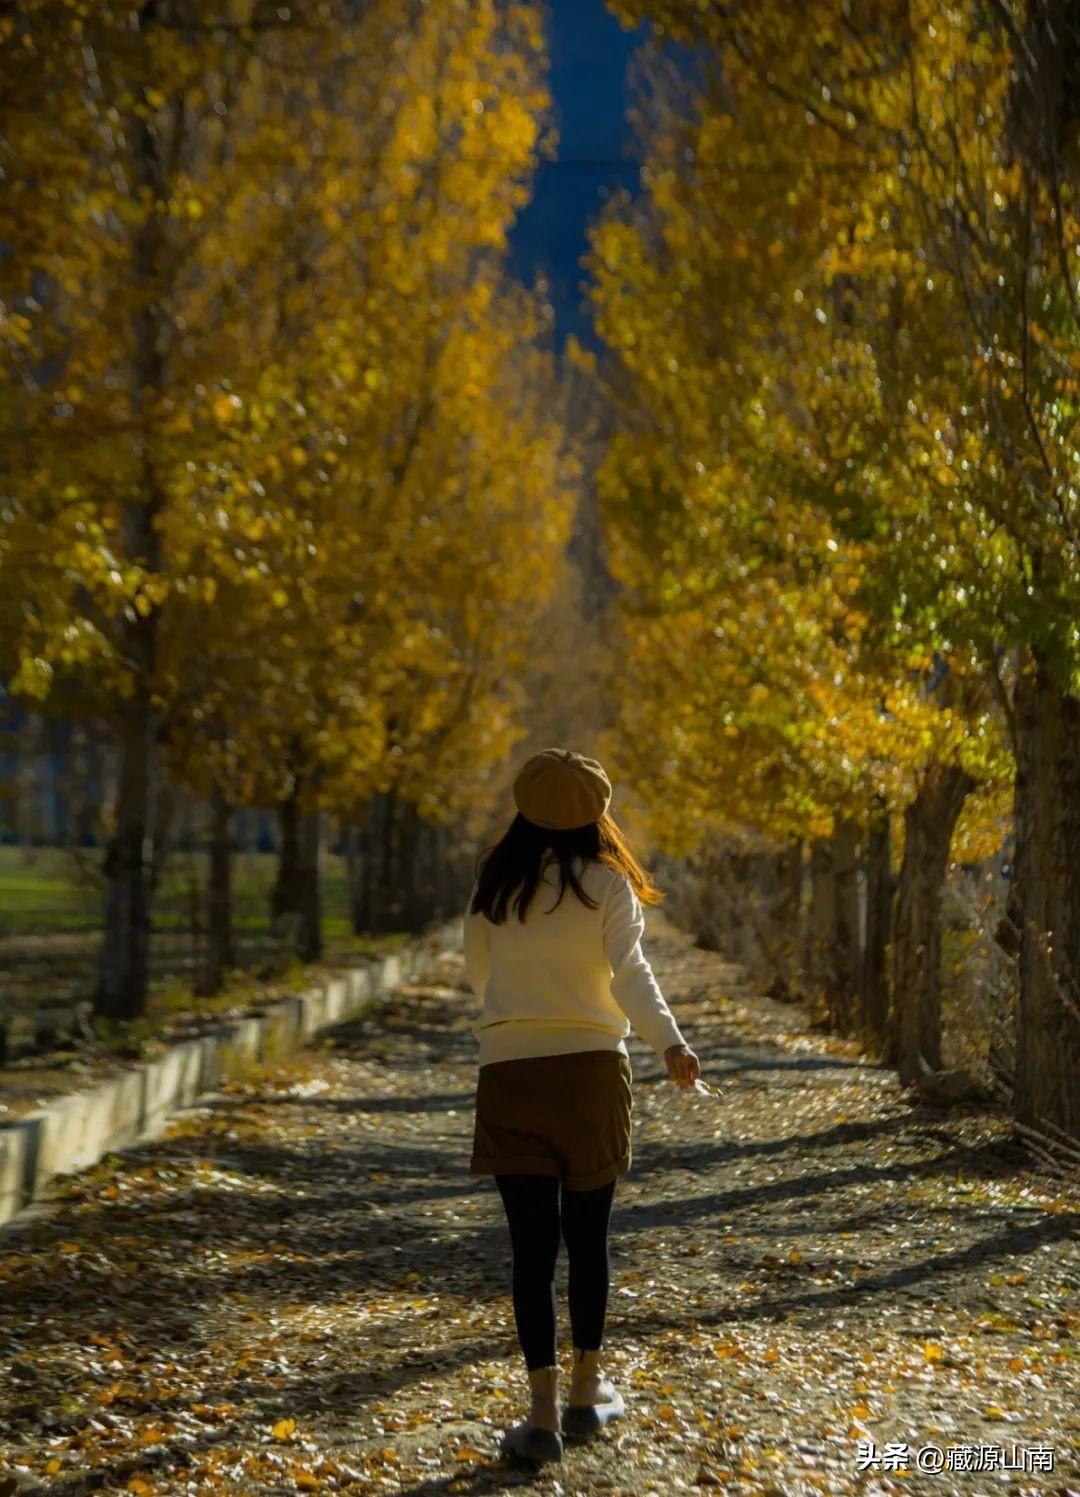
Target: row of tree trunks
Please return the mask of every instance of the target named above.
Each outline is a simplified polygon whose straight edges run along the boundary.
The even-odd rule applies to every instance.
[[[828,1027],[836,1033],[859,1037],[869,1052],[885,1063],[897,1064],[902,1082],[915,1084],[930,1099],[948,1102],[986,1096],[986,1088],[963,1071],[941,1071],[941,937],[943,900],[952,836],[965,799],[975,785],[971,777],[957,766],[937,765],[928,771],[918,795],[905,812],[905,851],[899,875],[892,874],[888,807],[880,796],[875,799],[865,829],[839,818],[832,837],[811,848],[811,891],[806,950],[806,988],[824,997]],[[858,894],[860,860],[865,880],[865,915],[860,921]]]
[[[878,1059],[898,1064],[902,1079],[932,1090],[941,1065],[941,940],[942,904],[954,827],[974,780],[957,766],[937,765],[928,772],[919,793],[905,813],[905,853],[898,877],[892,873],[888,806],[878,796],[864,828],[851,819],[837,818],[832,835],[809,846],[809,903],[802,915],[804,848],[794,841],[777,853],[746,852],[727,842],[695,860],[694,872],[708,894],[698,900],[697,931],[733,961],[750,965],[766,976],[775,997],[801,992],[821,997],[830,1031],[859,1038]],[[859,868],[865,883],[865,914],[860,914]]]
[[[804,852],[802,840],[793,837],[780,849],[746,851],[729,842],[710,845],[682,864],[666,864],[676,883],[675,901],[679,906],[678,917],[688,923],[699,946],[723,952],[730,961],[748,967],[767,983],[769,992],[781,999],[794,998],[800,990],[801,954],[799,944],[800,913]]]
[[[359,934],[402,929],[416,930],[464,905],[471,868],[449,850],[446,829],[420,820],[414,809],[389,796],[371,807],[363,825],[347,825],[343,835],[352,921]],[[305,961],[319,960],[323,951],[321,878],[323,814],[302,809],[300,779],[277,809],[280,839],[277,872],[271,896],[271,921],[278,934]],[[233,928],[233,811],[224,792],[218,789],[209,801],[208,876],[203,901],[205,918],[198,921],[197,934],[203,938],[195,980],[195,992],[202,997],[220,992],[228,970],[237,964]],[[377,891],[390,891],[390,898],[379,899]]]
[[[422,929],[430,920],[450,914],[464,904],[469,874],[460,854],[449,852],[445,829],[423,822],[411,807],[388,795],[372,803],[362,823],[345,826],[343,837],[352,923],[359,934]],[[280,845],[275,883],[271,895],[271,921],[280,939],[286,941],[303,961],[318,961],[323,954],[321,868],[323,814],[302,808],[302,784],[298,777],[291,793],[277,808]],[[210,802],[209,873],[205,897],[206,918],[202,956],[196,980],[196,991],[204,996],[220,991],[226,972],[236,963],[232,921],[233,812],[224,794],[217,792]]]
[[[113,801],[113,751],[101,722],[93,719],[70,721],[48,717],[25,707],[15,708],[11,698],[0,700],[0,835],[15,842],[28,858],[36,847],[91,847],[99,842],[103,820],[107,820]]]
[[[801,923],[801,878],[794,897],[776,898],[772,906],[772,937],[757,946],[774,957],[781,951],[783,925],[802,926],[802,971],[798,989],[822,998],[829,1030],[860,1038],[869,1052],[884,1062],[896,1064],[903,1082],[913,1084],[931,1101],[983,1100],[988,1094],[984,1084],[966,1072],[942,1070],[941,1013],[942,994],[941,955],[943,901],[953,833],[965,801],[976,782],[957,765],[935,765],[927,772],[917,797],[905,811],[905,853],[898,876],[892,874],[888,807],[880,796],[874,802],[865,828],[840,817],[831,836],[811,844],[809,860],[809,904]],[[720,879],[714,887],[726,905],[761,906],[761,873],[739,887]],[[744,871],[762,867],[762,858],[743,855],[730,860]],[[1075,1007],[1058,1004],[1055,1012],[1064,1025],[1075,1018]],[[864,913],[860,914],[858,884],[861,865],[866,887]],[[1064,846],[1072,846],[1067,819],[1059,821]],[[782,968],[777,965],[773,992],[783,993]],[[1048,750],[1049,760],[1059,766],[1068,762],[1059,751]],[[1062,963],[1066,972],[1074,970],[1072,954]],[[730,932],[730,916],[718,922]],[[778,872],[789,853],[777,857]],[[776,876],[764,883],[775,890]],[[721,938],[719,948],[732,952]]]
[[[357,933],[382,933],[401,930],[418,931],[431,921],[459,911],[467,897],[471,872],[460,852],[456,852],[446,828],[423,820],[415,808],[391,792],[373,797],[361,817],[347,828],[344,836],[351,919]]]
[[[385,880],[393,875],[392,865],[394,842],[392,824],[396,799],[390,795],[379,795],[370,800],[360,820],[350,825],[346,835],[347,876],[351,919],[354,931],[359,934],[390,928],[383,923],[388,914],[381,893]]]

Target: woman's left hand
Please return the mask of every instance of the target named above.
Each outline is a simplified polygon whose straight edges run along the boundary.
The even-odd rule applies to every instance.
[[[698,1058],[691,1048],[685,1044],[670,1047],[665,1052],[664,1058],[670,1079],[677,1085],[684,1088],[693,1086],[700,1077],[701,1070]]]

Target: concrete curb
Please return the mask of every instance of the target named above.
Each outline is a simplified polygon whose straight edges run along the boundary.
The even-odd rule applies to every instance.
[[[260,1013],[226,1025],[202,1037],[173,1046],[161,1056],[87,1090],[58,1098],[42,1109],[0,1127],[0,1226],[37,1199],[50,1179],[90,1167],[110,1152],[160,1135],[171,1116],[217,1086],[237,1059],[259,1060],[301,1047],[312,1036],[359,1013],[369,1002],[399,986],[423,958],[460,947],[462,922],[457,919],[382,959],[368,961],[321,986],[280,1000]]]

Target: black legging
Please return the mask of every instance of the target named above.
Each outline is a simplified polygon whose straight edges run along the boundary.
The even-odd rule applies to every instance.
[[[577,1190],[561,1187],[559,1180],[542,1174],[495,1174],[507,1217],[513,1256],[512,1283],[513,1307],[519,1339],[528,1370],[556,1365],[556,1306],[554,1277],[561,1232],[567,1246],[569,1313],[574,1347],[599,1350],[602,1343],[608,1296],[610,1268],[608,1231],[615,1181],[594,1189]]]

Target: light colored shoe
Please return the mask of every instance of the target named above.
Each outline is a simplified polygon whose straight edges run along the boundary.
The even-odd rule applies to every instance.
[[[558,1387],[559,1370],[556,1366],[531,1370],[529,1378],[532,1394],[532,1407],[526,1419],[506,1432],[500,1443],[500,1453],[504,1456],[534,1465],[560,1461],[563,1457],[563,1445],[559,1430]]]
[[[528,1425],[527,1421],[510,1429],[504,1434],[500,1443],[500,1453],[507,1458],[538,1466],[542,1464],[561,1461],[563,1457],[563,1442],[559,1433]]]
[[[625,1404],[621,1394],[612,1382],[600,1374],[600,1351],[574,1348],[574,1371],[569,1400],[563,1412],[561,1423],[562,1433],[567,1436],[581,1436],[595,1433],[625,1413]]]

